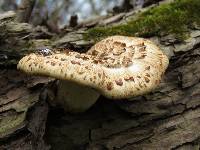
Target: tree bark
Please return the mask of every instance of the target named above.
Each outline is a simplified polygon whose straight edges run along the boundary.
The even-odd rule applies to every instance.
[[[34,77],[28,77],[23,74],[16,71],[15,65],[20,58],[25,54],[36,49],[46,47],[52,48],[56,47],[66,47],[84,52],[95,42],[82,39],[86,29],[96,26],[119,24],[133,16],[134,12],[129,12],[84,23],[78,26],[75,30],[67,31],[63,36],[51,39],[53,35],[44,28],[33,28],[28,24],[17,23],[12,21],[13,13],[9,18],[8,15],[0,16],[0,28],[4,28],[7,33],[0,29],[0,49],[2,53],[0,64],[4,68],[0,74],[1,82],[0,99],[1,97],[0,110],[0,118],[5,121],[0,124],[0,133],[1,139],[0,148],[9,149],[23,149],[49,149],[49,144],[53,150],[66,150],[82,149],[93,150],[111,150],[115,149],[124,150],[138,150],[142,149],[153,150],[157,149],[162,150],[191,150],[199,149],[200,145],[200,44],[200,28],[191,29],[187,40],[178,43],[176,39],[171,35],[164,35],[160,37],[151,37],[150,39],[159,45],[170,58],[170,63],[166,73],[159,87],[152,93],[139,97],[133,98],[133,101],[119,100],[121,101],[111,101],[102,96],[95,105],[85,113],[73,115],[65,112],[59,108],[51,108],[46,122],[48,107],[46,101],[48,91],[45,86],[52,80],[46,78]],[[13,126],[6,126],[10,121]],[[5,68],[5,66],[10,67],[10,69]],[[20,25],[20,31],[18,30]]]
[[[34,29],[33,31],[31,25],[24,23],[19,23],[14,21],[15,13],[11,11],[0,15],[0,69],[0,120],[0,149],[3,150],[29,150],[33,149],[38,150],[38,149],[45,150],[50,149],[43,139],[44,133],[45,135],[46,122],[48,111],[48,105],[46,101],[44,96],[42,96],[40,92],[42,89],[50,80],[46,78],[38,77],[29,77],[22,73],[16,70],[16,64],[19,58],[30,50],[34,48],[33,44],[25,44],[29,41],[28,37],[32,36],[33,41],[30,43],[35,42],[33,36],[37,37],[44,36],[43,32],[36,33],[41,29]]]
[[[36,0],[22,0],[20,5],[19,6],[19,7],[17,11],[17,21],[20,22],[29,22],[30,17],[35,4]]]

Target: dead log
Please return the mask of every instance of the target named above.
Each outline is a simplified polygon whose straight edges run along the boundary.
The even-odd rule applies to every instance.
[[[0,134],[1,138],[0,149],[7,149],[24,149],[48,149],[50,144],[52,149],[66,150],[64,149],[111,150],[116,149],[123,150],[148,149],[153,150],[157,149],[170,150],[178,150],[199,149],[200,145],[200,61],[200,28],[191,29],[188,38],[182,42],[178,41],[171,35],[166,35],[150,37],[150,39],[159,45],[170,58],[170,65],[159,87],[152,93],[139,97],[134,98],[134,101],[128,101],[124,100],[118,101],[112,101],[102,97],[97,102],[91,109],[84,113],[75,115],[69,114],[58,108],[50,108],[47,121],[46,120],[48,110],[45,93],[41,91],[51,80],[45,78],[33,77],[28,77],[23,74],[16,71],[15,65],[20,57],[38,48],[49,47],[49,48],[66,47],[84,52],[95,42],[91,40],[85,40],[83,36],[88,28],[99,26],[110,25],[122,23],[137,12],[121,13],[120,17],[112,16],[84,23],[78,26],[75,30],[67,28],[63,29],[64,34],[59,37],[52,39],[53,34],[48,32],[44,27],[37,28],[33,28],[28,24],[24,24],[13,21],[13,15],[8,15],[0,16],[0,28],[5,30],[0,30],[0,48],[1,52],[0,63],[3,69],[0,73],[1,82],[0,85],[0,96],[1,100],[0,107],[0,115],[1,119],[0,128]],[[39,98],[40,93],[45,95]],[[8,66],[13,68],[6,69]],[[45,131],[45,123],[47,129]]]
[[[16,70],[16,63],[18,59],[30,50],[35,48],[31,43],[32,46],[26,44],[29,40],[29,36],[34,36],[38,37],[41,35],[46,35],[41,32],[37,32],[36,27],[33,32],[31,25],[24,23],[19,23],[14,21],[15,13],[13,12],[8,12],[0,15],[0,48],[0,88],[0,149],[4,150],[29,149],[37,149],[46,150],[50,148],[45,142],[43,138],[45,133],[47,115],[48,113],[48,105],[45,99],[40,99],[41,91],[45,84],[49,82],[48,78],[34,77],[28,77],[27,75],[23,74]]]

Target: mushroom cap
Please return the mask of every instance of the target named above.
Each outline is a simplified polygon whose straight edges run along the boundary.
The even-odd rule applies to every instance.
[[[167,56],[153,43],[146,39],[133,37],[119,36],[111,36],[95,44],[86,54],[82,54],[75,52],[57,52],[51,53],[47,55],[41,54],[36,54],[32,53],[22,58],[18,64],[18,69],[30,74],[42,75],[49,76],[59,79],[72,81],[95,89],[105,96],[112,99],[130,98],[131,97],[145,94],[151,91],[158,86],[165,71],[169,63]]]

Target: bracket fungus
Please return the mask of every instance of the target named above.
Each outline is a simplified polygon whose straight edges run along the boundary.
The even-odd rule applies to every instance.
[[[18,64],[18,69],[19,69],[29,74],[49,76],[59,79],[58,89],[56,95],[56,100],[62,100],[65,108],[69,111],[74,112],[81,112],[86,110],[94,104],[98,98],[100,94],[110,99],[120,99],[129,98],[145,94],[151,91],[157,87],[168,65],[169,61],[167,57],[157,46],[147,39],[133,37],[119,36],[111,36],[97,43],[92,47],[89,50],[86,54],[71,51],[63,52],[59,52],[57,51],[45,54],[32,53],[22,58]]]

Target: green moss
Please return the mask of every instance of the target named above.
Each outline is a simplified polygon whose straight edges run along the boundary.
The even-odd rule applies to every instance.
[[[125,24],[109,27],[98,27],[91,29],[90,28],[84,36],[85,39],[91,39],[98,40],[105,37],[112,35],[117,35],[136,36],[147,37],[155,35],[160,36],[158,35],[165,34],[174,34],[177,38],[181,40],[185,39],[188,31],[188,26],[192,27],[192,24],[195,24],[200,25],[200,0],[177,0],[174,2],[169,4],[165,4],[158,6],[140,14],[136,18],[129,21]]]
[[[0,137],[2,137],[8,134],[12,131],[16,129],[17,129],[18,126],[24,122],[26,114],[26,112],[22,112],[22,113],[10,115],[11,116],[6,116],[2,118],[1,117],[0,128]]]

